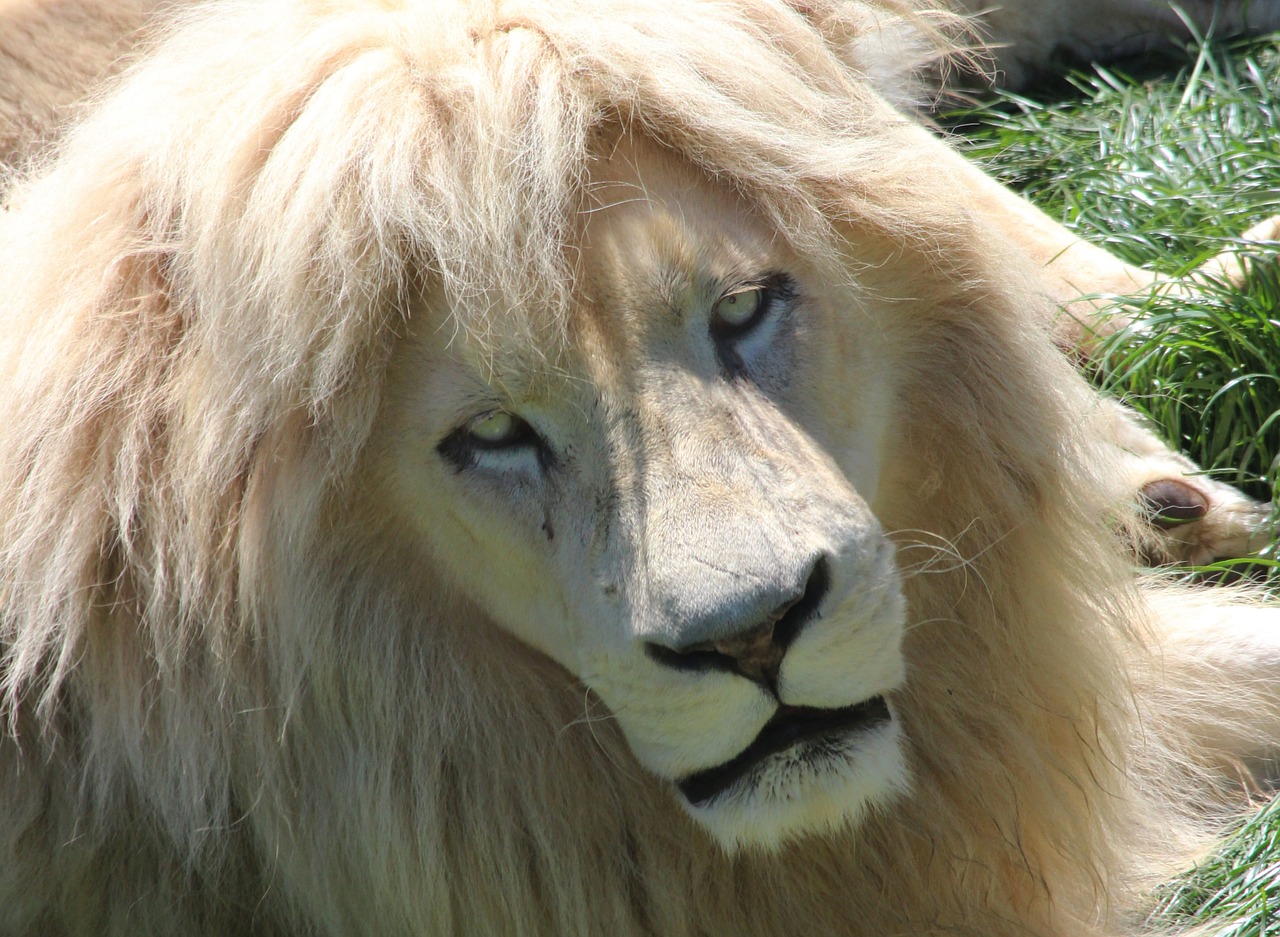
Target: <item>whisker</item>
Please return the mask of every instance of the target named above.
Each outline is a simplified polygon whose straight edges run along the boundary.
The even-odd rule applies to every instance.
[[[598,749],[608,760],[612,766],[629,779],[635,780],[637,776],[630,765],[619,761],[612,746],[605,744],[596,730],[596,725],[601,722],[616,721],[616,716],[586,685],[581,685],[583,696],[583,713],[581,717],[572,720],[564,725],[558,734],[558,738],[575,726],[585,725],[591,736],[592,740]],[[593,712],[593,708],[601,710],[600,714]]]

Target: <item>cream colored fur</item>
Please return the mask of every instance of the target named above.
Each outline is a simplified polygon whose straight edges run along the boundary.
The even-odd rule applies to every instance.
[[[955,153],[897,112],[866,76],[881,73],[884,29],[929,36],[913,14],[859,3],[671,0],[514,0],[502,2],[224,2],[187,16],[8,196],[0,224],[0,707],[0,934],[1113,935],[1140,933],[1146,889],[1204,850],[1235,798],[1221,767],[1266,751],[1280,734],[1280,612],[1243,592],[1192,593],[1136,577],[1110,520],[1135,491],[1116,409],[1085,386],[1052,342],[1053,280],[1002,226],[1003,213]],[[719,799],[691,805],[673,783],[735,756],[783,704],[829,709],[882,695],[893,715],[798,757],[776,754]],[[661,652],[725,646],[801,585],[814,592],[816,556],[828,580],[766,687],[728,670],[671,666]],[[725,333],[724,300],[764,289],[777,305],[746,333]],[[538,436],[507,434],[513,416]]]

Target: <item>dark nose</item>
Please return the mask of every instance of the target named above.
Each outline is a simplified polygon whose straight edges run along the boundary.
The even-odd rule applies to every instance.
[[[829,572],[825,558],[820,557],[813,563],[803,589],[787,599],[764,617],[737,628],[728,623],[723,636],[676,647],[646,641],[646,653],[657,662],[680,670],[697,671],[714,669],[736,673],[764,686],[772,691],[776,689],[778,673],[788,647],[806,624],[815,619],[829,586]]]

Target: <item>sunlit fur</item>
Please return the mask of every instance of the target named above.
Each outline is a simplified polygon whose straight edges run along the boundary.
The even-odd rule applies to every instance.
[[[856,2],[524,0],[497,3],[319,1],[218,4],[190,18],[100,103],[41,169],[12,189],[0,221],[0,708],[0,934],[923,935],[1138,934],[1145,890],[1205,848],[1229,787],[1210,772],[1278,735],[1276,611],[1232,593],[1181,593],[1135,579],[1107,519],[1124,499],[1110,447],[1097,444],[1100,405],[1050,343],[1031,265],[975,217],[944,146],[893,112],[867,76],[887,74],[877,26],[928,39],[927,23]],[[578,342],[577,242],[602,146],[630,134],[744,202],[788,250],[859,296],[839,335],[879,335],[895,352],[881,392],[841,394],[859,375],[830,369],[802,416],[825,428],[877,416],[891,425],[868,504],[897,547],[906,596],[905,681],[892,695],[910,789],[773,845],[728,852],[635,755],[609,709],[568,670],[481,612],[493,596],[463,579],[469,559],[409,534],[382,456],[407,402],[384,391],[412,348],[445,357],[464,347],[471,374],[501,378],[523,354],[554,399]],[[823,458],[852,475],[858,459],[832,437]],[[443,516],[446,493],[426,491],[426,517]],[[556,592],[546,583],[524,594],[531,609]]]

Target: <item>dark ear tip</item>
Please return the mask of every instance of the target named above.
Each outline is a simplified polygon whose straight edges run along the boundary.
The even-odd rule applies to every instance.
[[[1142,507],[1150,523],[1158,529],[1167,529],[1199,520],[1207,514],[1209,506],[1206,496],[1188,484],[1174,479],[1162,479],[1147,484],[1141,489]]]

